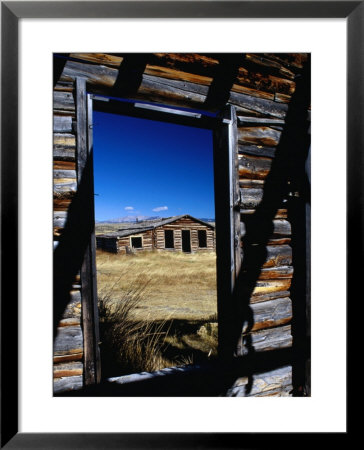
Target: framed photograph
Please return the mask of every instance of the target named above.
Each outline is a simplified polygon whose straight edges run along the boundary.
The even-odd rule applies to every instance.
[[[342,438],[348,434],[346,403],[347,302],[362,267],[346,256],[351,248],[362,251],[362,101],[362,32],[364,14],[362,2],[210,2],[171,1],[101,2],[1,2],[2,111],[1,118],[2,271],[1,346],[1,445],[6,448],[146,448],[152,446],[220,448],[246,447],[281,434],[339,433]]]

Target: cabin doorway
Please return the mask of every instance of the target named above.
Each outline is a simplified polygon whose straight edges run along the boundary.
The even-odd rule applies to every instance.
[[[186,253],[190,253],[191,251],[191,241],[190,230],[182,230],[182,251]]]

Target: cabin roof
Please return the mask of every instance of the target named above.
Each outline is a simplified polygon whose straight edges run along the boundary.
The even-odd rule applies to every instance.
[[[189,218],[206,226],[214,230],[215,226],[210,223],[203,221],[192,216],[187,214],[182,215],[174,216],[168,218],[162,219],[155,219],[155,220],[131,224],[130,227],[124,228],[117,231],[105,234],[97,235],[97,237],[108,237],[119,238],[128,236],[134,234],[142,233],[147,231],[152,230],[158,227],[172,223],[182,218]]]

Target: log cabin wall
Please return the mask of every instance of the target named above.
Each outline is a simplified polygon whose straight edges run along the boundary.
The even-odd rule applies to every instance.
[[[211,228],[188,217],[184,217],[171,223],[156,228],[155,233],[155,248],[162,250],[166,249],[165,242],[165,230],[172,230],[174,234],[174,249],[170,250],[182,251],[182,230],[186,230],[190,231],[190,236],[191,252],[214,250],[214,230]],[[206,248],[199,248],[198,231],[206,231],[206,238],[207,244]]]
[[[75,123],[76,119],[75,108],[75,86],[73,81],[67,82],[58,81],[54,87],[53,100],[53,149],[54,179],[53,190],[54,198],[53,202],[54,208],[54,248],[58,247],[67,218],[67,213],[71,203],[77,191],[76,158],[76,140]],[[53,370],[54,376],[54,392],[80,388],[83,384],[82,376],[83,372],[83,337],[81,325],[81,307],[80,276],[78,272],[70,286],[68,302],[56,318],[55,331]],[[63,264],[55,262],[55,270]]]
[[[297,274],[292,243],[303,236],[296,237],[294,228],[296,215],[292,216],[290,211],[295,209],[295,202],[302,200],[304,190],[301,170],[292,171],[292,160],[302,161],[305,148],[300,148],[290,130],[295,130],[295,117],[290,116],[290,109],[293,104],[299,79],[304,77],[309,57],[304,54],[117,54],[69,54],[59,75],[55,89],[54,155],[55,159],[55,230],[58,234],[65,216],[69,199],[75,191],[75,148],[73,83],[77,77],[85,78],[90,92],[180,107],[217,112],[228,103],[235,106],[238,120],[238,144],[241,227],[242,235],[241,249],[242,253],[240,306],[250,318],[242,328],[241,355],[289,348],[293,345],[295,304],[291,300],[291,278]],[[294,376],[290,362],[285,365],[235,379],[226,395],[265,396],[281,396],[292,395]],[[298,102],[306,117],[308,105],[303,102]],[[64,351],[56,345],[55,349],[59,354]],[[71,320],[78,320],[76,314]]]

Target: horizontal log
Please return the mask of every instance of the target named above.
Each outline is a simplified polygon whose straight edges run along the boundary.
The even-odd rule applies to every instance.
[[[239,187],[242,188],[246,188],[263,189],[265,180],[261,179],[261,180],[246,178],[248,179],[240,179],[239,182]]]
[[[275,61],[271,59],[267,56],[265,56],[261,54],[256,54],[248,53],[250,54],[246,54],[246,57],[247,61],[251,62],[259,66],[268,67],[274,69],[276,69],[279,74],[283,77],[293,80],[295,76],[295,73],[287,68],[283,66],[281,62]]]
[[[53,189],[53,191],[56,196],[59,195],[66,194],[70,196],[77,191],[77,180],[75,179],[71,179],[67,178],[65,179],[58,179],[54,180]]]
[[[99,65],[77,62],[68,60],[66,63],[60,80],[65,81],[75,80],[77,77],[86,78],[89,84],[107,87],[112,87],[117,79],[118,73],[117,69],[108,67],[103,65]]]
[[[76,170],[76,162],[74,161],[55,160],[54,160],[53,163],[53,169],[56,170]]]
[[[269,100],[259,98],[244,94],[234,92],[230,92],[229,102],[234,105],[240,106],[256,112],[274,117],[280,118],[284,118],[286,114],[288,109],[288,105],[283,103],[279,103]]]
[[[238,123],[238,127],[247,126],[273,126],[271,125],[281,126],[285,124],[285,121],[281,119],[268,118],[254,117],[250,117],[238,115],[237,118]]]
[[[273,280],[258,280],[255,285],[252,295],[254,296],[265,295],[270,293],[289,290],[291,285],[291,279],[277,279]]]
[[[259,180],[263,180],[266,178],[270,171],[272,163],[272,159],[264,157],[259,157],[244,155],[239,155],[238,163],[239,177]]]
[[[57,169],[53,171],[54,180],[55,178],[56,180],[63,179],[71,179],[73,180],[77,178],[76,170],[61,170]]]
[[[255,373],[251,375],[252,380],[247,376],[237,378],[232,386],[228,391],[226,395],[228,397],[234,397],[247,396],[251,397],[268,395],[273,392],[283,393],[284,392],[288,393],[292,388],[292,366],[285,366],[283,367],[261,373]],[[247,393],[247,387],[249,383],[251,386]]]
[[[53,364],[60,364],[72,362],[77,361],[82,361],[83,357],[83,352],[78,352],[80,353],[76,353],[67,355],[58,355],[53,357]]]
[[[76,155],[75,148],[71,149],[72,148],[57,148],[53,150],[53,158],[58,161],[75,161],[76,159]]]
[[[240,212],[241,216],[241,220],[244,221],[250,216],[254,214],[256,210],[254,209],[241,209]],[[288,213],[287,209],[278,209],[276,212],[274,219],[278,219],[287,218],[288,214]]]
[[[263,302],[250,304],[253,317],[253,323],[251,324],[245,323],[242,330],[243,333],[274,327],[286,324],[292,319],[292,303],[289,297],[285,297]]]
[[[266,53],[263,55],[271,60],[276,61],[285,67],[293,71],[293,69],[302,69],[304,64],[308,59],[308,53],[284,53],[278,54]]]
[[[76,149],[76,139],[75,135],[68,133],[54,133],[53,138],[53,146],[54,150],[59,149],[57,150],[70,149]]]
[[[264,247],[265,261],[262,265],[262,268],[271,268],[283,266],[290,266],[292,263],[292,248],[288,245],[268,245]],[[255,246],[252,250],[256,249],[257,254],[260,254],[259,246]],[[248,261],[244,261],[244,249],[242,249],[242,259],[246,265]],[[253,260],[252,264],[255,265],[255,263]],[[252,253],[252,259],[254,256]]]
[[[241,188],[240,191],[240,208],[243,209],[254,209],[261,205],[262,199],[263,199],[264,189],[252,188]],[[283,199],[281,205],[282,206],[278,209],[284,209],[286,208],[282,208],[287,199]]]
[[[74,88],[74,83],[71,81],[57,81],[56,85],[54,87],[54,91],[73,92]]]
[[[294,273],[293,267],[289,266],[279,266],[281,267],[266,268],[262,268],[260,273],[259,276],[259,280],[275,279],[279,279],[292,278],[293,276],[293,271]]]
[[[279,291],[277,292],[271,292],[261,295],[255,295],[251,296],[250,300],[250,304],[255,303],[271,300],[279,298],[289,297],[290,295],[290,291]]]
[[[71,116],[67,116],[63,115],[63,116],[58,115],[54,115],[53,118],[53,131],[56,132],[71,132],[73,131],[72,118]]]
[[[72,201],[72,199],[70,198],[65,199],[59,198],[54,198],[53,201],[53,207],[54,211],[66,211],[69,207]]]
[[[62,91],[54,91],[53,94],[53,106],[54,110],[60,110],[74,112],[75,110],[75,101],[72,92]]]
[[[102,53],[71,53],[70,58],[78,59],[83,60],[86,62],[90,62],[103,65],[108,66],[115,68],[118,68],[122,62],[124,58],[121,56]]]
[[[281,132],[274,129],[270,127],[262,126],[257,126],[253,127],[238,127],[238,141],[241,145],[245,143],[266,146],[277,146],[280,140]]]
[[[243,355],[248,354],[252,347],[253,350],[257,352],[265,351],[269,351],[281,348],[287,348],[292,346],[291,324],[279,327],[266,329],[266,330],[255,331],[243,336]]]
[[[79,290],[75,289],[70,292],[70,300],[65,309],[62,315],[62,320],[68,319],[77,320],[79,321],[81,316],[81,294]],[[75,283],[77,283],[77,280],[75,280]]]
[[[59,322],[58,327],[75,326],[79,326],[80,324],[80,319],[78,318],[73,317],[71,318],[63,319]]]
[[[239,143],[238,148],[239,155],[249,155],[263,157],[274,158],[276,153],[276,148],[272,147],[267,147],[260,145],[244,145],[240,144]]]
[[[83,363],[79,361],[74,361],[70,362],[64,362],[56,364],[53,365],[53,373],[54,377],[73,376],[78,375],[82,375],[83,367]]]
[[[290,222],[284,219],[276,219],[272,221],[273,227],[271,236],[269,238],[275,237],[290,236],[291,234],[291,226]],[[246,235],[246,231],[250,226],[254,227],[254,232],[259,233],[260,224],[255,221],[253,216],[248,216],[242,219],[240,228],[241,232],[241,237],[244,237]]]
[[[63,355],[79,353],[83,352],[83,343],[82,330],[80,326],[71,326],[67,327],[57,327],[57,334],[54,343],[54,355]]]
[[[83,377],[81,376],[72,376],[70,377],[58,378],[54,379],[53,386],[53,392],[57,394],[59,393],[81,389],[83,386]]]

